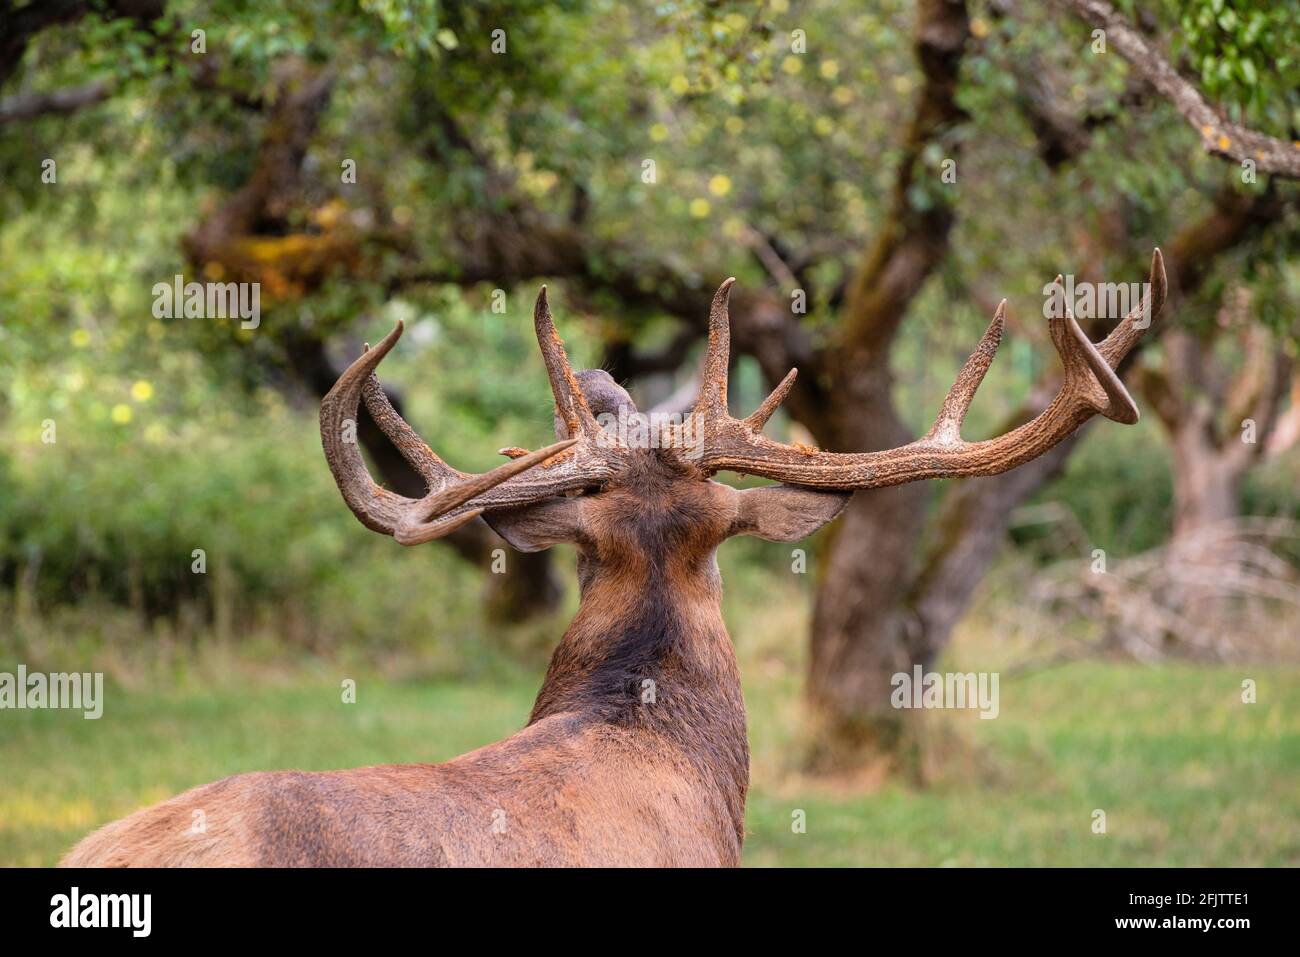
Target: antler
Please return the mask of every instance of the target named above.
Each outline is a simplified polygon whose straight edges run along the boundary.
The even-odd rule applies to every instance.
[[[713,299],[704,378],[696,411],[701,417],[702,442],[697,461],[705,471],[729,470],[806,486],[841,489],[874,488],[933,478],[1000,474],[1045,453],[1096,413],[1128,425],[1138,421],[1138,409],[1114,371],[1150,322],[1138,323],[1143,316],[1153,321],[1165,302],[1167,284],[1162,255],[1157,248],[1152,257],[1149,292],[1143,303],[1127,315],[1100,345],[1091,343],[1067,309],[1049,320],[1051,337],[1064,365],[1064,381],[1052,403],[1034,419],[997,438],[972,443],[961,440],[960,429],[975,393],[995,355],[1003,331],[1006,301],[1001,302],[987,331],[957,377],[932,428],[922,438],[898,448],[866,453],[834,453],[771,441],[760,432],[792,384],[797,371],[793,369],[751,416],[738,421],[727,413],[727,364],[729,352],[728,298],[733,279],[726,280]]]
[[[596,484],[613,474],[618,450],[598,442],[599,427],[574,376],[561,340],[556,332],[543,285],[535,307],[534,324],[555,399],[556,415],[569,434],[564,440],[526,454],[481,475],[461,472],[446,464],[399,415],[388,400],[373,372],[403,333],[401,321],[374,349],[368,349],[346,370],[322,401],[320,416],[322,442],[327,462],[346,503],[362,523],[374,531],[393,535],[401,544],[414,545],[444,536],[490,509],[516,507]],[[383,432],[426,481],[429,491],[422,499],[412,499],[379,487],[370,476],[355,439],[355,420],[360,397]]]

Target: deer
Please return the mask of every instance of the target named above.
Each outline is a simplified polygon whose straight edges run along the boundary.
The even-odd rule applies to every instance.
[[[1115,370],[1165,303],[1166,281],[1160,250],[1154,250],[1146,299],[1095,345],[1067,309],[1049,318],[1049,332],[1064,369],[1059,391],[1039,416],[995,438],[970,443],[961,437],[962,422],[1004,334],[1006,299],[949,391],[931,430],[897,449],[835,453],[769,439],[762,430],[792,386],[795,369],[744,420],[731,417],[728,404],[730,278],[713,297],[694,429],[670,422],[658,442],[622,442],[597,417],[636,411],[630,395],[603,370],[573,371],[551,315],[545,285],[536,300],[533,324],[554,399],[556,442],[534,451],[504,449],[512,460],[481,474],[463,473],[444,462],[395,411],[374,373],[402,333],[402,323],[349,366],[321,403],[320,428],[326,460],[345,502],[364,526],[410,547],[434,540],[481,516],[512,548],[528,553],[567,542],[576,546],[580,607],[555,649],[526,726],[508,738],[443,763],[390,765],[324,772],[251,772],[203,785],[104,827],[82,840],[62,862],[72,866],[736,866],[741,859],[750,768],[746,716],[736,658],[722,617],[717,548],[731,536],[749,535],[776,542],[800,541],[834,519],[855,492],[928,479],[996,475],[1043,454],[1095,415],[1131,425],[1139,412]],[[372,478],[350,430],[361,403],[428,486],[418,501],[379,487]],[[776,482],[741,490],[713,479],[722,470]],[[207,822],[200,834],[191,825],[198,810]]]

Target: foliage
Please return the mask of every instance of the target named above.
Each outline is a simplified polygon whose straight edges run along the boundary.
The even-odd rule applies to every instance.
[[[1261,119],[1282,131],[1300,124],[1300,60],[1295,43],[1300,36],[1300,11],[1294,4],[1269,2],[1265,0],[1202,0],[1164,4],[1179,28],[1173,32],[1178,50],[1188,58],[1190,67],[1199,75],[1203,88],[1213,98],[1235,105],[1253,119]]]
[[[908,4],[890,2],[847,12],[832,2],[664,3],[651,9],[606,2],[487,4],[401,0],[254,5],[238,0],[172,3],[160,24],[98,17],[41,35],[24,61],[20,86],[47,88],[98,79],[117,84],[107,103],[67,118],[45,118],[0,141],[4,224],[0,232],[0,416],[11,440],[0,452],[0,580],[13,588],[25,573],[38,606],[94,597],[166,615],[191,602],[214,615],[210,584],[188,573],[190,551],[205,546],[246,614],[287,599],[309,608],[329,608],[346,554],[386,562],[340,508],[316,453],[310,401],[290,389],[276,337],[289,329],[321,330],[350,351],[401,316],[412,330],[384,371],[405,389],[413,421],[462,468],[486,468],[498,447],[538,441],[549,429],[542,373],[527,328],[531,288],[508,290],[506,313],[492,312],[486,291],[415,285],[391,296],[386,284],[417,248],[434,271],[476,210],[495,201],[481,165],[449,152],[435,104],[453,103],[494,165],[545,211],[564,215],[581,183],[598,241],[625,244],[704,279],[731,271],[761,281],[741,239],[752,226],[794,256],[830,239],[841,248],[815,276],[812,330],[835,320],[831,298],[879,216],[915,76]],[[977,7],[961,100],[971,117],[959,171],[958,224],[947,266],[918,302],[899,350],[901,403],[918,432],[985,321],[971,293],[1011,297],[1010,344],[972,412],[972,430],[991,434],[1049,359],[1038,314],[1042,283],[1080,255],[1070,224],[1093,230],[1117,201],[1134,227],[1134,250],[1207,209],[1202,191],[1223,181],[1217,161],[1184,149],[1188,133],[1169,113],[1120,109],[1124,72],[1087,55],[1054,58],[1079,109],[1116,117],[1094,133],[1100,144],[1055,178],[1032,158],[1033,134],[1007,105],[1013,83],[1000,62],[1053,54],[1078,42],[1078,27],[1036,8],[1008,23]],[[369,274],[328,283],[304,300],[270,308],[259,331],[203,320],[155,320],[149,308],[153,284],[183,271],[182,238],[245,175],[266,119],[240,108],[233,95],[275,96],[277,71],[297,57],[335,67],[338,86],[309,160],[311,196],[390,226],[395,240]],[[1121,551],[1151,548],[1167,529],[1169,479],[1150,432],[1100,429],[1046,499],[1063,501],[1095,538]],[[1285,5],[1212,0],[1158,10],[1197,67],[1219,81],[1209,91],[1254,110],[1295,96],[1294,64],[1282,44],[1296,15]],[[1244,275],[1262,319],[1284,330],[1295,310],[1294,229],[1266,235],[1209,280],[1207,298]],[[651,345],[663,328],[647,317],[559,290],[552,297],[580,364],[599,362],[601,340],[622,325]],[[1293,506],[1287,468],[1250,486],[1252,508],[1281,513]],[[201,28],[220,71],[200,92],[189,42]],[[339,156],[355,157],[362,175],[353,193],[333,182]],[[59,184],[41,184],[35,173],[43,156],[59,158]],[[738,399],[751,402],[763,385],[743,363]],[[509,56],[492,52],[492,30],[506,29]],[[644,160],[657,161],[657,183],[641,182]],[[46,420],[57,423],[57,443],[40,441]],[[1208,311],[1189,302],[1182,312],[1208,321]],[[1124,249],[1107,268],[1129,270]]]

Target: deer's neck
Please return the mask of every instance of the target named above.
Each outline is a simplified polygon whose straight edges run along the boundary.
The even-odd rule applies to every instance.
[[[743,810],[748,781],[748,751],[744,705],[733,648],[720,613],[721,585],[712,569],[683,584],[650,586],[657,579],[619,580],[606,575],[584,583],[581,607],[552,657],[546,678],[533,708],[530,724],[553,714],[574,713],[644,734],[656,749],[671,749],[690,762],[703,781],[721,791],[738,833],[743,833]]]

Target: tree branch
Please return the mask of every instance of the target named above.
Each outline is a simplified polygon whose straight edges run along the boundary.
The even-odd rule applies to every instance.
[[[1193,84],[1181,76],[1157,50],[1105,0],[1060,0],[1094,28],[1104,29],[1107,43],[1120,53],[1136,72],[1167,100],[1201,136],[1203,146],[1210,153],[1239,162],[1252,161],[1259,171],[1289,178],[1300,178],[1300,144],[1285,142],[1226,120],[1207,101]]]
[[[31,40],[45,29],[75,22],[90,14],[97,14],[106,19],[124,17],[136,20],[143,24],[161,17],[165,8],[165,0],[110,0],[100,3],[89,0],[40,0],[15,9],[12,3],[7,0],[0,7],[0,87],[16,71]]]
[[[41,93],[16,94],[0,100],[0,125],[15,122],[20,122],[47,115],[67,115],[104,101],[111,94],[111,86],[105,81],[96,81],[82,86]]]
[[[1136,371],[1135,376],[1139,389],[1167,431],[1172,432],[1184,416],[1183,404],[1169,377],[1164,370],[1153,366],[1141,366]]]
[[[1015,80],[1015,103],[1029,125],[1038,144],[1039,157],[1052,172],[1083,155],[1091,145],[1093,131],[1117,120],[1120,111],[1088,112],[1077,118],[1070,104],[1057,93],[1059,83],[1051,63],[1032,51],[1025,55],[1005,58],[1001,64]],[[1006,28],[1019,18],[1018,4],[1013,0],[993,0],[989,7],[990,18]],[[1118,106],[1120,110],[1137,106],[1145,97],[1146,82],[1134,77],[1119,99]]]

